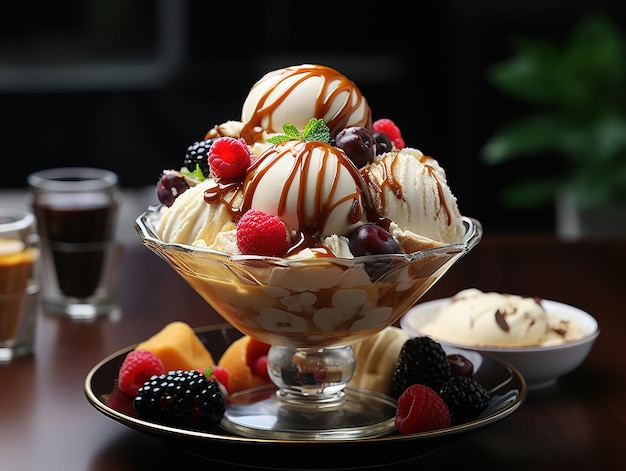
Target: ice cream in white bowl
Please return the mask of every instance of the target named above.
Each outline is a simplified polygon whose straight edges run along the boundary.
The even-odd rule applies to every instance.
[[[575,370],[586,358],[600,332],[597,321],[588,313],[576,307],[552,300],[539,299],[504,293],[487,293],[471,288],[458,293],[453,297],[421,303],[411,308],[402,318],[399,325],[413,336],[427,335],[446,346],[496,354],[516,367],[524,377],[529,390],[544,388],[552,385],[561,377]]]

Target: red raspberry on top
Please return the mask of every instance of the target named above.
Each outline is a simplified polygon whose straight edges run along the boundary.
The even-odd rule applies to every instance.
[[[289,236],[284,222],[278,217],[259,210],[250,209],[242,216],[237,225],[236,233],[237,245],[242,254],[253,254],[265,256],[273,256],[280,257],[284,256],[289,248]]]
[[[390,119],[386,118],[382,118],[373,122],[373,132],[377,132],[386,134],[390,139],[397,149],[401,149],[405,147],[405,142],[401,136],[401,132],[397,125]]]
[[[121,391],[132,397],[136,396],[138,390],[151,376],[163,374],[164,370],[162,362],[153,352],[146,350],[135,350],[128,353],[123,362],[118,375],[118,386]]]
[[[251,162],[250,151],[245,140],[241,138],[226,137],[222,137],[215,140],[211,146],[208,153],[208,162],[212,173],[216,178],[233,179],[241,177],[245,174],[247,169]]]
[[[398,431],[403,434],[409,434],[436,430],[448,427],[451,423],[451,418],[449,409],[442,397],[433,389],[422,384],[415,384],[408,387],[399,397],[395,420],[395,424]]]

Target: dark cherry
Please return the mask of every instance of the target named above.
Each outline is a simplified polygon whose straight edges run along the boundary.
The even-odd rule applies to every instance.
[[[393,149],[393,145],[388,135],[384,133],[378,132],[373,134],[376,146],[376,155],[381,155],[392,150]]]
[[[447,356],[451,369],[452,375],[456,375],[468,377],[472,377],[474,372],[474,367],[470,360],[464,356],[460,354],[450,354]]]
[[[399,253],[400,249],[397,242],[388,231],[373,223],[367,223],[358,227],[348,235],[349,247],[354,256],[389,254]],[[384,276],[388,271],[393,263],[392,259],[384,257],[366,261],[364,268],[373,281],[377,280]]]
[[[334,145],[343,150],[353,163],[359,168],[363,167],[374,159],[376,148],[376,144],[373,136],[367,129],[357,126],[342,129],[334,139]]]
[[[348,237],[350,250],[354,256],[400,253],[400,249],[396,240],[392,237],[390,233],[381,227],[373,223],[367,223],[360,226],[351,232]]]
[[[181,174],[175,171],[166,171],[161,176],[157,186],[157,196],[160,202],[169,207],[173,204],[176,198],[185,191],[189,189],[189,185]]]

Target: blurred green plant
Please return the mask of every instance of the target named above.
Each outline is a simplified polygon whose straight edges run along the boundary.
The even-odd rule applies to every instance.
[[[560,190],[568,191],[580,208],[590,208],[626,202],[626,40],[613,22],[604,15],[582,17],[574,26],[566,44],[562,46],[544,39],[521,38],[514,42],[515,55],[507,61],[494,65],[488,72],[488,81],[497,88],[536,109],[524,117],[504,126],[487,141],[481,152],[481,160],[488,164],[498,164],[517,158],[544,156],[555,156],[561,159],[559,166],[563,168],[558,175],[544,176],[529,175],[505,188],[502,195],[502,202],[512,207],[525,208],[537,207],[553,200]]]

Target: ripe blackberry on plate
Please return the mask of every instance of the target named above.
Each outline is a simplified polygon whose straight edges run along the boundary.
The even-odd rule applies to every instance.
[[[432,388],[437,391],[444,382],[451,377],[451,369],[447,354],[439,343],[426,336],[421,336],[407,340],[400,351],[394,370],[392,378],[392,394],[396,399],[412,384],[423,384]]]
[[[490,399],[490,394],[481,384],[471,377],[456,375],[444,382],[439,390],[439,394],[448,406],[452,426],[475,418],[488,406]]]
[[[195,370],[178,370],[151,377],[138,391],[133,403],[134,408],[140,418],[163,424],[199,430],[211,431],[219,424],[225,412],[225,400],[216,381]]]

